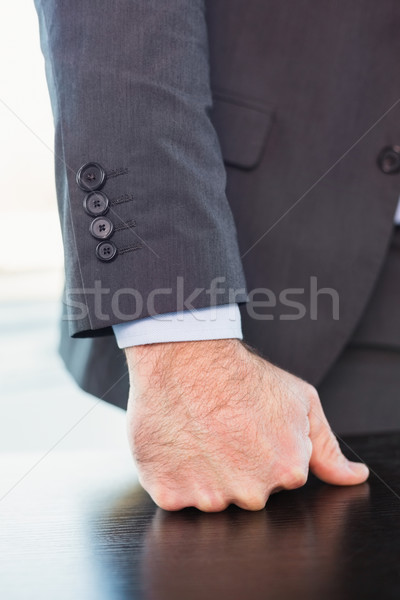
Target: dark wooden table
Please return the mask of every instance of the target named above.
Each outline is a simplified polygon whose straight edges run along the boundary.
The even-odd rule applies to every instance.
[[[347,443],[374,470],[368,483],[352,488],[332,487],[311,479],[304,489],[273,495],[264,511],[249,513],[232,506],[223,513],[203,514],[194,509],[169,514],[157,508],[139,486],[129,456],[108,453],[86,454],[52,452],[41,460],[39,456],[13,455],[0,457],[2,499],[0,503],[0,600],[26,599],[77,600],[127,599],[176,600],[331,599],[400,598],[400,434],[347,438]]]

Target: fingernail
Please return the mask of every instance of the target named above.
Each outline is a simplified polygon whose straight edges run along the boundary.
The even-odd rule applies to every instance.
[[[365,477],[369,475],[369,470],[367,466],[363,463],[348,461],[348,467],[352,473],[353,473],[358,476],[362,476]]]

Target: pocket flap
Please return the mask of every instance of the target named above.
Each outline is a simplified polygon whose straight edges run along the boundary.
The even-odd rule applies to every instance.
[[[219,138],[223,158],[225,163],[245,169],[251,169],[256,167],[260,161],[263,150],[275,117],[275,112],[272,106],[267,106],[256,104],[251,101],[239,99],[234,99],[229,96],[214,92],[212,112],[210,116]]]

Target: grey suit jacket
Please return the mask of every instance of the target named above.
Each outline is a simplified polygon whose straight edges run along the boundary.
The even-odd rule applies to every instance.
[[[128,385],[124,355],[117,347],[110,326],[114,323],[181,308],[175,281],[182,280],[187,290],[201,289],[191,304],[195,307],[208,306],[210,281],[222,277],[224,285],[215,302],[230,302],[229,288],[237,291],[237,302],[250,301],[241,305],[245,339],[275,363],[316,384],[322,380],[355,329],[375,283],[388,245],[400,184],[400,83],[395,62],[400,50],[398,1],[357,0],[280,2],[273,0],[97,0],[35,0],[55,121],[56,181],[65,252],[66,290],[61,352],[68,367],[82,388],[122,407],[126,404]],[[86,213],[83,204],[94,180],[110,204],[105,224]],[[158,294],[153,306],[139,306],[132,287],[146,299],[154,288],[173,288],[171,294]],[[113,237],[105,239],[93,227],[114,227]],[[333,291],[340,300],[339,318],[333,314]],[[77,174],[83,165],[94,162],[100,164],[83,168],[87,190]],[[101,312],[98,305],[97,285],[101,285]]]

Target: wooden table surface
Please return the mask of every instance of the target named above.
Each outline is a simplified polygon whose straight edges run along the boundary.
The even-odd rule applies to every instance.
[[[193,508],[170,514],[157,508],[139,486],[129,456],[107,452],[51,453],[44,457],[18,454],[0,456],[1,488],[0,517],[0,600],[26,599],[55,600],[149,599],[154,600],[228,600],[278,599],[337,600],[375,598],[400,598],[400,434],[347,438],[347,443],[374,470],[369,482],[358,487],[344,488],[328,486],[313,479],[302,489],[273,495],[264,511],[249,513],[232,506],[223,513],[203,514]]]

